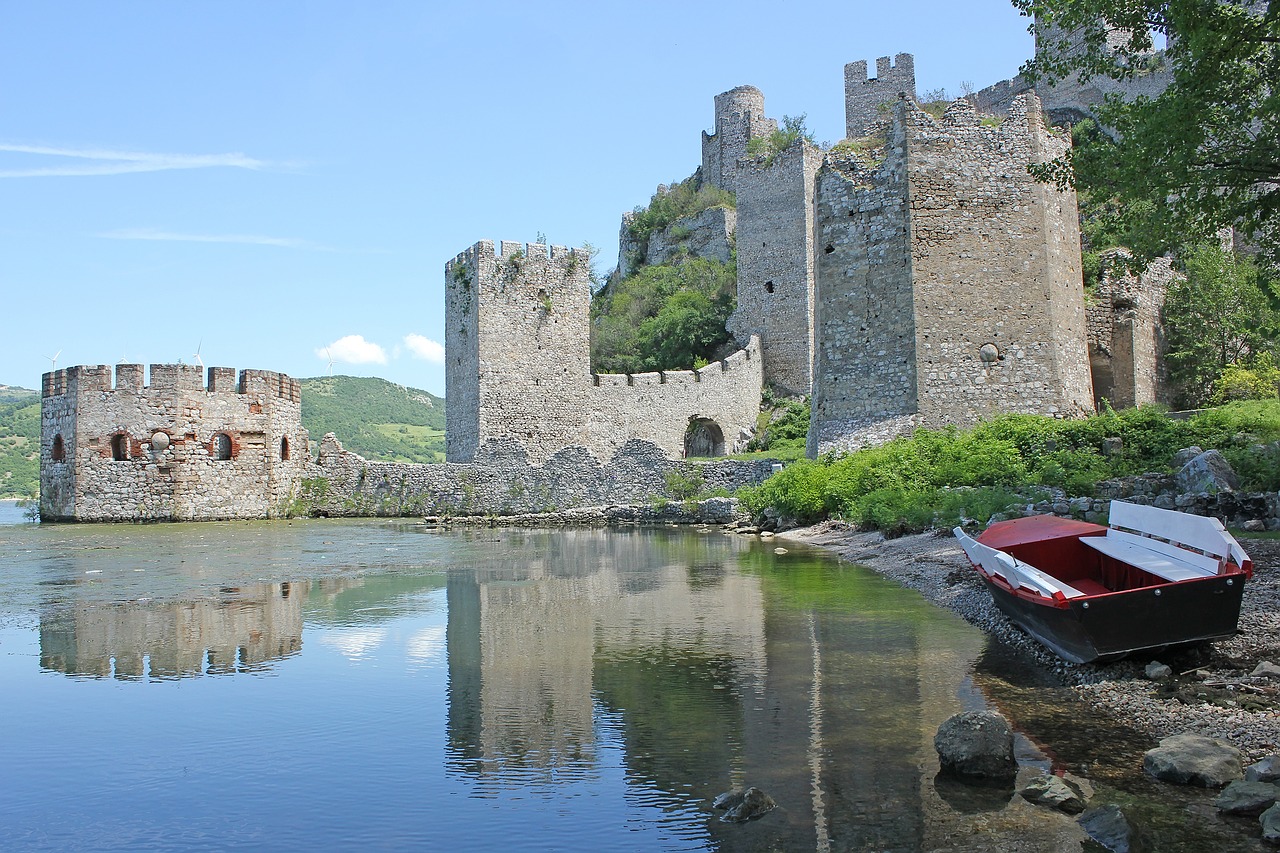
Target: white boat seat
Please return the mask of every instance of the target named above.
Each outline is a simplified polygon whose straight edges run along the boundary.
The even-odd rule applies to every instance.
[[[1167,549],[1182,550],[1170,545],[1112,529],[1104,536],[1083,536],[1079,541],[1100,552],[1170,582],[1215,576],[1217,572],[1217,561],[1189,552],[1184,552],[1186,556],[1168,554],[1165,549],[1155,550],[1152,545],[1165,545]],[[1202,563],[1206,560],[1213,564],[1211,568]]]
[[[952,531],[971,560],[981,566],[987,574],[1000,576],[1015,589],[1026,587],[1045,597],[1052,598],[1056,592],[1066,598],[1082,597],[1085,593],[1023,561],[1018,560],[1011,555],[985,545],[968,536],[958,527]]]

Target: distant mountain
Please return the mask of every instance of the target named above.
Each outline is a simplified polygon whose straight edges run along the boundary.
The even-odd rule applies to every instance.
[[[0,498],[26,497],[38,494],[39,480],[40,398],[38,391],[0,384]]]
[[[345,448],[368,458],[388,461],[433,462],[444,461],[445,400],[422,390],[401,386],[382,379],[344,376],[326,376],[300,380],[302,391],[302,421],[313,442],[318,442],[326,432],[334,432]]]

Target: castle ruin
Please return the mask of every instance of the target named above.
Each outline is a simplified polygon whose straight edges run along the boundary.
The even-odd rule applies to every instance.
[[[42,428],[40,502],[42,521],[138,521],[267,518],[282,515],[301,483],[309,457],[307,432],[301,426],[300,383],[284,374],[257,370],[236,371],[232,368],[210,367],[206,373],[199,365],[151,364],[149,385],[144,385],[144,365],[118,364],[113,374],[109,365],[75,366],[43,375],[41,411]]]

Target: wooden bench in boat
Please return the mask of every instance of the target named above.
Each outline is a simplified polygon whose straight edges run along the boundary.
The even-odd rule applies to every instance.
[[[1080,542],[1104,554],[1169,582],[1215,576],[1224,570],[1229,561],[1243,568],[1250,562],[1247,555],[1218,519],[1112,500],[1110,511],[1110,526],[1105,536],[1081,536]]]
[[[968,536],[958,527],[952,531],[971,560],[981,566],[988,574],[1001,577],[1014,589],[1026,588],[1048,598],[1055,598],[1057,593],[1063,598],[1073,598],[1093,594],[1076,588],[1007,553],[985,545]]]

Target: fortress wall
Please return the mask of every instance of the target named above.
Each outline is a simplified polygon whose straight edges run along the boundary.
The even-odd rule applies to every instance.
[[[889,116],[889,110],[904,94],[913,101],[916,97],[914,59],[911,54],[901,53],[895,56],[892,65],[888,56],[877,58],[877,77],[869,79],[867,61],[851,62],[845,66],[845,92],[846,138],[859,138],[869,133],[873,125],[886,120]]]
[[[910,244],[910,211],[907,203],[905,136],[901,123],[894,124],[882,164],[868,167],[853,158],[829,158],[817,178],[815,359],[811,425],[808,452],[812,456],[832,450],[850,450],[887,440],[914,425],[918,407],[916,339]]]
[[[1136,276],[1114,260],[1126,254],[1123,249],[1104,254],[1102,278],[1086,310],[1087,315],[1089,356],[1093,371],[1095,402],[1099,407],[1104,399],[1117,409],[1168,401],[1164,395],[1165,366],[1162,359],[1163,339],[1161,315],[1168,288],[1176,275],[1169,258],[1156,259]]]
[[[42,400],[41,513],[48,520],[106,521],[197,520],[270,517],[282,509],[296,490],[309,457],[307,433],[301,426],[300,385],[285,374],[263,371],[243,371],[238,388],[207,391],[199,365],[151,365],[151,385],[141,386],[142,365],[117,365],[115,388],[111,387],[109,366],[70,368],[63,376],[45,375],[44,388],[64,392],[46,394]],[[209,368],[208,388],[221,389],[232,369]],[[218,460],[219,435],[226,436],[231,458]],[[65,460],[55,462],[53,449],[60,434]]]
[[[773,157],[771,164],[765,157],[742,161],[738,189],[738,302],[727,326],[740,342],[759,335],[765,367],[765,382],[793,394],[809,394],[812,382],[813,315],[814,305],[813,210],[814,179],[824,157],[820,150],[801,140]]]
[[[956,101],[939,123],[918,109],[904,106],[900,114],[908,129],[908,191],[910,200],[921,423],[928,426],[967,425],[1003,410],[1074,417],[1093,409],[1084,347],[1085,327],[1074,197],[1066,198],[1032,179],[1025,165],[1054,155],[1049,131],[1045,130],[1034,95],[1023,95],[999,128],[982,125],[968,101]]]
[[[511,514],[561,511],[583,507],[649,503],[657,499],[679,499],[669,491],[668,476],[673,474],[701,483],[704,489],[735,491],[742,486],[759,484],[773,472],[773,460],[676,461],[655,444],[639,440],[628,441],[610,455],[598,457],[581,444],[566,446],[541,461],[533,461],[522,442],[493,439],[482,444],[473,463],[426,464],[373,462],[345,450],[332,434],[324,436],[317,461],[310,466],[307,476],[315,482],[323,481],[322,494],[311,494],[313,512],[334,516],[374,516]]]
[[[626,377],[593,376],[590,370],[589,339],[590,285],[586,255],[558,247],[504,243],[499,254],[491,241],[482,241],[447,267],[447,406],[446,442],[449,462],[473,462],[486,441],[518,441],[534,462],[540,464],[567,446],[579,445],[606,459],[633,438],[654,442],[673,459],[683,455],[685,431],[692,417],[714,420],[730,444],[753,429],[761,393],[759,342],[752,342],[748,352],[697,372],[639,374]]]

